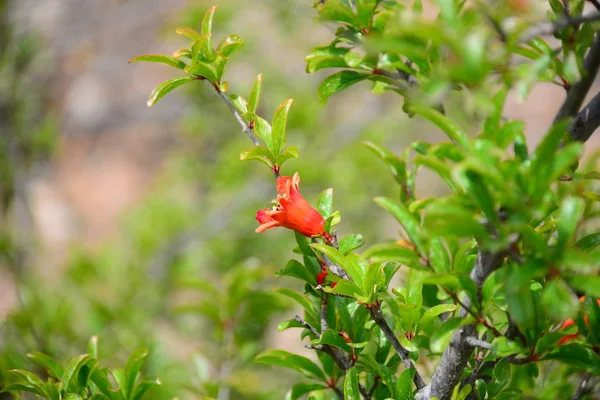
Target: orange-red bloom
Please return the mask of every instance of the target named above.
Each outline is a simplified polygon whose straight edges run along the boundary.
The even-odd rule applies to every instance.
[[[566,335],[559,340],[559,345],[563,345],[568,342],[576,338],[580,335],[577,333],[574,334]],[[565,321],[560,328],[561,330],[566,328],[575,324],[574,320],[570,318],[566,320]],[[588,315],[584,315],[584,321],[587,326],[589,326],[589,322]],[[581,303],[585,300],[585,296],[583,296],[579,299]],[[597,302],[600,307],[600,299],[598,299]]]
[[[256,232],[261,232],[271,228],[280,226],[297,231],[303,235],[308,237],[324,235],[324,220],[320,213],[309,205],[309,203],[300,195],[299,190],[300,177],[297,172],[293,177],[285,176],[280,176],[277,180],[276,184],[278,193],[277,199],[278,205],[272,209],[259,210],[256,215],[257,221],[261,224],[256,230]]]

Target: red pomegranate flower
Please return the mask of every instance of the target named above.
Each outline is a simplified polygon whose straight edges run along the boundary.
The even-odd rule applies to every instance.
[[[324,235],[324,220],[320,213],[309,205],[299,192],[300,177],[296,172],[293,177],[285,176],[280,176],[277,180],[276,186],[278,193],[277,199],[278,205],[272,209],[259,210],[256,215],[257,221],[261,224],[256,230],[256,232],[262,232],[271,228],[280,226],[297,231],[303,235],[308,237]]]
[[[568,342],[576,338],[580,335],[577,333],[574,334],[566,335],[559,340],[559,345],[563,345]],[[569,318],[569,319],[565,320],[561,327],[560,328],[561,330],[573,325],[575,325],[575,323],[573,319]],[[584,315],[584,320],[585,324],[589,327],[589,320],[588,315]],[[585,300],[585,296],[583,296],[579,298],[580,302],[586,301]],[[597,302],[600,307],[600,299],[597,299]]]

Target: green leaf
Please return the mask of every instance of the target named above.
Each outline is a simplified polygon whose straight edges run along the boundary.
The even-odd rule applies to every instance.
[[[193,29],[186,27],[180,27],[176,28],[176,33],[182,35],[186,36],[191,39],[195,41],[203,41],[204,39],[201,33]]]
[[[124,374],[126,385],[126,393],[129,394],[129,398],[133,397],[132,396],[134,387],[140,371],[142,365],[145,359],[148,355],[148,350],[143,348],[136,350],[130,355],[125,367]]]
[[[509,340],[508,338],[503,336],[495,338],[492,342],[492,347],[491,351],[498,357],[506,357],[515,354],[522,354],[525,350],[518,342]]]
[[[481,209],[487,218],[492,224],[496,224],[498,221],[494,200],[489,189],[481,175],[474,171],[465,169],[458,167],[455,171],[455,177],[465,191],[468,196],[472,198],[477,207]]]
[[[98,358],[98,335],[93,335],[90,339],[88,343],[88,355],[89,353],[92,358]]]
[[[356,367],[351,367],[346,373],[344,384],[344,400],[361,400],[359,388],[358,375]]]
[[[285,288],[275,289],[275,292],[290,298],[294,300],[303,307],[306,312],[312,315],[316,319],[317,314],[317,310],[314,304],[305,296],[297,292],[290,289]]]
[[[2,388],[0,393],[18,391],[22,391],[34,393],[42,398],[45,398],[46,394],[39,386],[30,384],[21,383],[17,384],[10,384]]]
[[[457,306],[453,304],[439,304],[425,311],[421,317],[418,323],[421,328],[426,325],[438,316],[443,313],[450,312],[456,310]]]
[[[261,72],[255,79],[250,96],[248,102],[248,111],[255,114],[259,103],[262,90],[262,82],[263,76]]]
[[[129,63],[136,62],[150,62],[166,64],[182,70],[186,67],[186,63],[176,58],[164,55],[156,54],[146,54],[148,55],[143,55],[135,57],[129,60]]]
[[[510,377],[510,372],[511,368],[509,363],[505,360],[500,360],[493,369],[492,380],[488,385],[487,388],[490,398],[493,398],[502,391],[503,388],[509,383]]]
[[[593,350],[578,344],[569,344],[560,347],[543,357],[542,360],[548,360],[553,359],[558,360],[564,363],[590,372],[596,375],[600,375],[600,356],[593,351]]]
[[[414,396],[413,392],[412,385],[416,371],[413,367],[405,370],[400,374],[396,383],[396,398],[406,400],[414,400]]]
[[[322,81],[318,89],[319,98],[321,99],[321,103],[324,104],[330,96],[334,94],[368,78],[370,75],[359,73],[354,71],[344,70],[331,75]]]
[[[286,149],[286,151],[278,155],[276,159],[277,160],[277,164],[278,166],[282,166],[284,162],[290,159],[294,158],[298,158],[299,152],[298,154],[298,150],[295,146],[291,146]]]
[[[322,370],[313,362],[307,358],[302,356],[290,353],[286,351],[271,349],[273,350],[268,350],[261,353],[255,358],[255,362],[265,364],[277,365],[294,370],[301,373],[308,378],[320,380],[327,382],[327,380]]]
[[[468,147],[468,135],[450,119],[438,111],[429,107],[413,106],[409,109],[414,113],[418,114],[432,122],[445,132],[448,137],[455,143],[464,148]]]
[[[378,197],[374,199],[377,204],[394,216],[403,227],[408,235],[411,241],[418,250],[420,254],[426,254],[425,248],[421,241],[421,236],[420,234],[421,230],[420,221],[409,211],[405,205],[388,198]]]
[[[295,277],[304,281],[314,286],[317,284],[316,277],[308,271],[306,267],[299,262],[295,260],[291,260],[286,264],[285,268],[277,272],[276,275],[277,277],[284,276],[290,276]]]
[[[293,386],[291,393],[291,400],[296,400],[304,395],[314,391],[323,390],[329,389],[324,385],[320,384],[298,383]]]
[[[584,211],[585,203],[583,199],[574,197],[566,197],[562,202],[559,212],[557,229],[558,237],[556,246],[558,254],[561,254],[575,234],[576,230]]]
[[[342,253],[334,248],[324,244],[314,243],[310,245],[315,249],[328,256],[331,260],[333,262],[341,267],[352,279],[356,283],[358,287],[362,287],[365,276],[365,272],[358,263],[353,262],[348,256],[348,258]]]
[[[339,333],[331,329],[323,331],[321,338],[312,341],[312,344],[318,345],[320,344],[333,346],[341,349],[347,352],[351,352],[351,348],[345,340],[341,337]]]
[[[272,144],[270,148],[273,154],[278,155],[280,154],[286,143],[286,126],[290,107],[293,102],[293,99],[288,99],[279,105],[275,112],[274,117],[272,123]]]
[[[235,34],[230,34],[225,38],[221,41],[217,47],[217,52],[227,57],[228,57],[240,48],[244,43],[240,36]]]
[[[341,221],[341,215],[339,211],[335,211],[325,219],[324,226],[324,231],[330,233],[332,233],[332,227],[340,223]]]
[[[327,218],[332,214],[333,210],[333,188],[328,188],[321,192],[317,200],[317,209],[323,218]]]
[[[248,112],[247,105],[247,101],[241,96],[235,94],[231,94],[230,93],[229,98],[232,104],[234,105],[235,109],[243,115],[246,115]]]
[[[141,400],[144,396],[146,392],[160,385],[162,385],[161,384],[160,380],[156,379],[152,380],[145,380],[139,383],[136,387],[133,393],[130,397],[131,400]]]
[[[151,93],[147,101],[148,107],[151,107],[159,101],[163,97],[170,92],[180,86],[191,81],[197,80],[197,78],[193,76],[185,76],[183,77],[175,78],[166,81],[157,86]]]
[[[240,154],[240,160],[257,160],[266,164],[269,168],[273,168],[274,164],[274,157],[272,153],[268,149],[263,146],[254,146],[254,147],[244,150]]]
[[[364,244],[364,240],[362,235],[358,234],[353,234],[343,238],[339,242],[339,251],[346,255],[359,248]]]
[[[77,375],[82,366],[89,362],[89,361],[93,360],[91,356],[87,354],[85,354],[74,358],[70,361],[61,378],[61,381],[59,387],[59,391],[63,393],[69,390],[74,385],[73,380],[77,381]]]
[[[265,143],[268,149],[273,149],[272,140],[272,132],[270,124],[265,120],[257,116],[254,120],[255,128],[255,132]]]
[[[38,352],[27,353],[27,357],[36,363],[41,366],[47,371],[49,376],[57,379],[58,381],[64,373],[64,369],[57,361],[43,353]]]
[[[184,70],[187,73],[206,78],[208,80],[213,83],[217,83],[219,74],[213,65],[200,61],[196,61],[191,64],[185,67]]]
[[[588,295],[595,297],[600,298],[600,276],[594,275],[581,276],[580,274],[575,276],[565,277],[570,286],[578,290],[583,292]]]
[[[334,45],[328,45],[330,46],[315,47],[305,58],[306,64],[306,72],[310,74],[314,73],[319,70],[329,68],[343,68],[348,66],[344,57],[350,50],[346,48],[339,48]]]
[[[207,52],[211,54],[213,50],[212,47],[212,24],[215,11],[217,6],[215,5],[210,8],[206,13],[202,21],[201,30],[201,34],[207,38],[206,42]]]
[[[357,285],[357,284],[351,281],[347,280],[341,280],[337,282],[334,288],[329,287],[325,287],[324,290],[327,293],[336,294],[340,295],[354,298],[361,295],[361,289]]]
[[[350,7],[346,4],[340,0],[328,0],[328,1],[320,3],[317,8],[318,14],[319,12],[318,20],[326,22],[327,21],[337,22],[349,24],[351,26],[355,25],[356,19],[356,15]]]
[[[580,239],[575,243],[575,247],[576,247],[586,252],[589,252],[595,249],[600,243],[600,232],[595,232],[584,237]]]
[[[540,198],[547,189],[550,183],[550,179],[554,166],[554,157],[561,142],[566,133],[569,126],[569,121],[562,120],[555,124],[545,136],[536,149],[531,158],[531,176],[529,190],[530,195],[539,201]]]
[[[362,255],[365,259],[369,259],[373,262],[383,262],[390,261],[397,262],[408,267],[423,270],[429,270],[426,266],[422,264],[421,259],[415,252],[415,251],[397,243],[390,243],[386,244],[381,244],[375,245],[367,249]]]
[[[371,142],[362,142],[363,146],[364,145],[374,153],[386,164],[390,167],[392,174],[394,178],[398,183],[402,185],[406,184],[406,173],[407,175],[406,166],[406,162],[385,149],[378,146]]]

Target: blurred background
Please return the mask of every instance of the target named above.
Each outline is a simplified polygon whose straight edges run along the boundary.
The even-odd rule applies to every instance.
[[[303,194],[313,203],[320,191],[334,186],[334,204],[342,216],[340,234],[361,233],[368,244],[397,237],[396,223],[370,200],[377,195],[397,196],[391,175],[360,142],[368,139],[400,153],[411,140],[440,141],[444,137],[426,122],[409,119],[402,111],[402,99],[392,93],[372,95],[368,84],[359,85],[319,106],[316,88],[326,74],[306,75],[303,56],[314,46],[330,43],[335,27],[314,23],[311,0],[169,0],[0,0],[0,335],[0,388],[6,381],[5,370],[16,367],[34,369],[24,355],[36,349],[63,360],[84,352],[90,335],[100,335],[100,356],[107,365],[121,365],[132,350],[146,346],[152,351],[146,374],[159,376],[163,384],[151,399],[192,398],[216,393],[217,382],[228,382],[232,399],[282,399],[293,375],[252,364],[253,356],[268,347],[304,352],[296,329],[278,333],[277,324],[294,316],[294,306],[272,290],[294,284],[293,280],[273,277],[285,264],[295,243],[291,232],[281,229],[255,235],[255,213],[276,196],[272,176],[262,164],[239,162],[239,152],[251,145],[228,110],[206,83],[196,82],[171,93],[151,109],[145,103],[152,88],[179,72],[161,64],[127,64],[128,59],[143,53],[168,53],[187,45],[186,39],[174,33],[177,26],[198,27],[206,9],[218,3],[213,30],[218,39],[235,32],[247,42],[234,56],[225,75],[231,91],[248,97],[255,75],[264,73],[263,96],[258,113],[269,121],[277,105],[288,98],[295,99],[288,123],[288,143],[300,148],[300,159],[287,162],[281,174],[301,173]],[[547,129],[564,95],[561,87],[545,84],[535,88],[525,108],[512,99],[505,112],[508,117],[525,120],[533,146]],[[424,170],[418,183],[418,197],[444,194],[444,187]],[[589,153],[597,146],[598,140],[586,144]],[[460,114],[461,102],[449,108]]]

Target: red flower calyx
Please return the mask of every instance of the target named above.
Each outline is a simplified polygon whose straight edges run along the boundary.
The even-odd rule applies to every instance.
[[[299,191],[300,176],[296,172],[293,177],[285,176],[280,176],[277,180],[276,186],[278,191],[277,204],[273,209],[267,209],[259,210],[256,215],[257,221],[261,224],[255,231],[259,233],[271,228],[282,226],[289,229],[294,230],[308,237],[321,236],[325,236],[324,225],[324,220],[320,213],[309,205]]]

